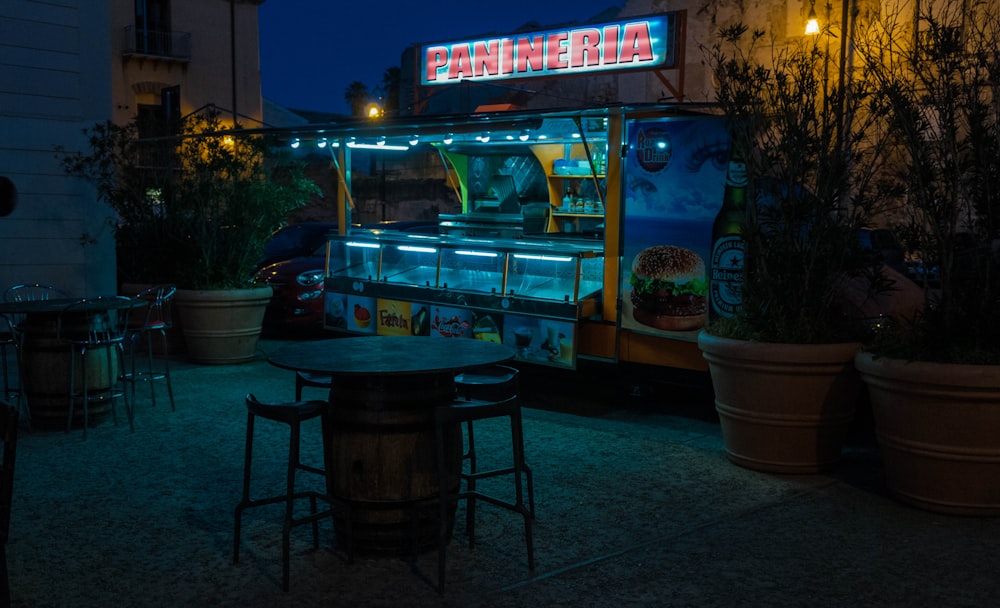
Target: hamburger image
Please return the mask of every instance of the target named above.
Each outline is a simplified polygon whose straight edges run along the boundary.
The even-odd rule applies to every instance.
[[[658,329],[672,331],[686,331],[700,328],[706,323],[706,307],[707,285],[705,265],[702,257],[690,249],[674,246],[653,246],[639,252],[633,260],[630,281],[631,289],[630,300],[633,307],[633,318],[638,322]]]

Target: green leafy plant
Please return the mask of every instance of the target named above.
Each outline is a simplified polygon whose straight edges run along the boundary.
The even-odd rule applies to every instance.
[[[834,61],[817,37],[798,45],[766,47],[766,33],[739,24],[721,30],[718,42],[706,52],[718,85],[717,101],[728,122],[732,138],[732,154],[746,163],[749,201],[743,232],[745,251],[741,309],[733,319],[712,319],[707,330],[722,336],[770,342],[819,343],[853,341],[866,335],[863,321],[845,314],[842,289],[845,282],[862,278],[873,291],[886,287],[878,266],[863,253],[855,231],[873,223],[878,207],[883,143],[872,128],[875,123],[859,110],[871,94],[863,83],[836,82]]]
[[[225,128],[217,111],[212,108],[186,118],[180,137],[139,139],[137,123],[122,124],[100,123],[85,131],[90,147],[89,153],[58,150],[65,172],[86,178],[96,185],[98,196],[113,209],[121,281],[176,283],[180,288],[201,289],[249,287],[266,238],[287,219],[288,214],[320,191],[305,175],[301,165],[277,154],[262,135],[241,135]]]
[[[868,71],[877,85],[876,105],[893,135],[901,163],[895,174],[906,201],[902,233],[909,247],[923,259],[924,313],[883,333],[873,347],[877,353],[904,358],[953,363],[1000,364],[1000,134],[1000,58],[995,50],[1000,37],[1000,16],[986,3],[935,2],[923,7],[915,22],[887,20],[859,46]]]

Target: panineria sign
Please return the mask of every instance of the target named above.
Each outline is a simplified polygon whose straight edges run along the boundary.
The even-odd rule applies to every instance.
[[[421,47],[421,82],[424,86],[454,84],[462,81],[489,81],[582,74],[601,71],[664,68],[673,67],[675,55],[677,12],[616,22],[448,43],[429,44]]]

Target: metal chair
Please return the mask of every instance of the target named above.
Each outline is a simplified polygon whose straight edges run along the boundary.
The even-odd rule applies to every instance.
[[[124,295],[79,300],[64,307],[59,314],[57,322],[57,341],[70,347],[70,366],[67,423],[67,432],[71,431],[76,400],[80,400],[83,411],[83,436],[87,436],[91,401],[108,400],[116,426],[118,422],[115,400],[121,396],[125,402],[130,429],[134,431],[133,412],[124,388],[125,374],[125,356],[124,345],[128,321],[133,301]],[[98,382],[97,393],[91,394],[91,380]],[[77,390],[77,374],[78,370],[81,388]]]
[[[242,515],[246,509],[276,503],[285,503],[285,508],[282,539],[282,590],[289,591],[289,577],[290,532],[293,527],[311,523],[314,548],[318,548],[318,521],[326,517],[333,519],[335,511],[340,510],[346,523],[344,531],[348,561],[352,561],[351,520],[349,508],[346,503],[331,498],[326,492],[306,491],[296,491],[296,471],[300,470],[326,477],[323,468],[302,464],[300,456],[301,423],[321,416],[328,405],[326,401],[301,401],[266,404],[259,401],[251,393],[246,396],[247,418],[242,496],[235,509],[234,546],[233,563],[238,563],[241,540]],[[252,499],[250,486],[255,422],[257,417],[288,425],[290,429],[290,435],[286,477],[286,490],[284,494],[265,498]],[[295,518],[294,513],[295,500],[309,499],[311,513]],[[317,513],[316,499],[324,500],[331,508]]]
[[[58,287],[46,284],[35,283],[33,284],[20,284],[12,286],[5,290],[4,295],[4,300],[8,302],[46,300],[56,298],[66,298],[70,295]]]
[[[131,403],[135,404],[135,383],[143,378],[149,382],[152,406],[156,405],[154,381],[165,380],[172,411],[176,411],[170,373],[167,331],[172,327],[171,304],[176,291],[176,285],[164,284],[147,288],[134,296],[146,302],[145,310],[137,310],[129,317],[126,335],[129,353],[130,370],[126,375],[126,380],[131,383]],[[147,365],[145,371],[136,371],[136,351],[144,341],[146,348]],[[160,337],[161,365],[154,370],[154,358],[153,335],[158,333]]]
[[[0,462],[0,606],[10,606],[10,592],[6,553],[6,545],[8,540],[11,511],[18,432],[18,410],[0,399],[0,442],[2,442],[2,462]]]
[[[450,534],[448,513],[451,503],[466,499],[467,527],[466,531],[471,549],[475,543],[475,512],[476,502],[481,500],[516,513],[523,517],[528,566],[530,570],[534,570],[534,549],[532,531],[534,515],[533,492],[529,468],[525,463],[520,403],[516,395],[495,401],[457,399],[451,405],[435,407],[435,434],[438,475],[440,488],[437,502],[439,511],[438,576],[438,591],[444,593],[446,550]],[[460,476],[466,487],[452,490],[449,483],[449,474],[454,468],[448,461],[449,450],[447,429],[455,424],[466,423],[471,428],[472,421],[505,417],[510,419],[512,466],[484,471],[479,471],[473,463],[469,472],[463,471]],[[514,500],[510,501],[485,493],[476,487],[479,480],[511,475],[514,481]],[[528,489],[528,505],[524,502],[525,483]],[[470,459],[472,463],[476,462],[474,454]]]

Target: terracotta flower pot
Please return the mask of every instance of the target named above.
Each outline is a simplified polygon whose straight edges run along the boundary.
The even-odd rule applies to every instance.
[[[855,412],[857,399],[862,385],[852,360],[862,345],[855,343],[807,345],[759,343],[724,338],[701,332],[698,337],[698,345],[709,365],[724,442],[730,461],[747,468],[774,473],[813,473],[833,468],[839,460],[845,435]]]
[[[175,296],[175,308],[180,315],[189,359],[197,363],[220,364],[230,364],[247,362],[256,358],[256,348],[261,332],[265,309],[273,293],[270,286],[243,289],[219,290],[178,290]]]
[[[887,486],[892,494],[908,504],[934,512],[968,515],[1000,515],[1000,366],[940,364],[878,357],[862,351],[854,361],[870,391],[876,433],[883,459]]]

